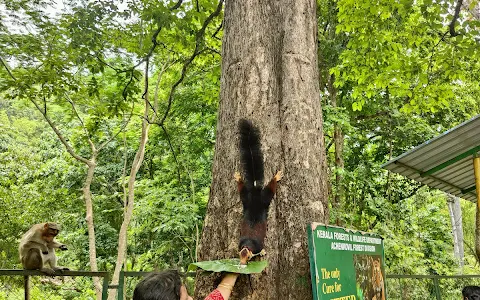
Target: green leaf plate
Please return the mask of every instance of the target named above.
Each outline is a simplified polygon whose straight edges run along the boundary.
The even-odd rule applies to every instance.
[[[268,266],[268,262],[264,260],[262,261],[252,261],[245,265],[240,265],[240,259],[221,259],[223,260],[206,261],[198,262],[190,264],[188,269],[194,271],[197,267],[206,271],[217,272],[227,272],[245,274],[260,273]]]

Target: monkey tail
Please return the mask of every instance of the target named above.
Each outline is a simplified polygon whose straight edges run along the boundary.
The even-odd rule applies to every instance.
[[[261,187],[263,186],[264,174],[263,155],[261,151],[260,136],[259,130],[249,121],[245,119],[241,119],[239,123],[240,141],[239,145],[240,151],[240,159],[244,172],[245,184],[248,186]]]

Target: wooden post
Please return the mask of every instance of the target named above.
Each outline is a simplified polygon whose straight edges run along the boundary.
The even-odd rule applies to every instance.
[[[29,276],[27,275],[28,276],[24,276],[24,290],[25,300],[29,300],[30,299],[29,282]]]

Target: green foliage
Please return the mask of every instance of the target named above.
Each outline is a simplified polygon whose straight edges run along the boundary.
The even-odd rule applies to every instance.
[[[478,82],[478,69],[480,56],[477,38],[478,33],[476,23],[465,16],[461,16],[462,24],[456,28],[458,36],[450,36],[448,25],[442,16],[450,16],[450,6],[455,2],[447,1],[448,5],[435,4],[424,2],[404,1],[391,1],[387,0],[374,2],[350,0],[336,2],[338,23],[335,28],[335,34],[341,34],[346,45],[339,55],[339,61],[330,71],[336,78],[335,85],[340,88],[349,87],[346,97],[350,98],[353,111],[362,111],[367,104],[378,102],[379,97],[388,96],[388,101],[398,102],[397,107],[407,112],[414,111],[428,111],[435,112],[460,98],[457,92],[458,87],[465,89],[469,82]]]
[[[340,209],[331,209],[331,220],[345,226],[379,233],[385,237],[387,267],[388,273],[413,274],[455,274],[458,270],[453,258],[450,225],[444,197],[423,188],[417,183],[394,174],[389,174],[380,168],[382,163],[409,150],[448,129],[480,113],[478,65],[480,61],[476,20],[463,11],[455,28],[457,36],[452,36],[448,28],[455,1],[436,2],[428,1],[369,1],[341,0],[339,1],[318,1],[319,29],[319,53],[320,81],[323,99],[324,127],[333,194],[340,193]],[[345,136],[342,157],[345,164],[341,169],[335,156],[334,128],[339,128]],[[342,175],[340,186],[336,182],[336,175]],[[472,229],[474,220],[465,226]]]
[[[340,171],[343,176],[342,184],[344,193],[339,211],[331,211],[331,221],[339,220],[344,226],[377,233],[385,237],[385,249],[387,268],[387,273],[396,274],[457,274],[458,266],[453,258],[453,242],[451,234],[451,226],[446,202],[443,195],[423,188],[417,183],[395,174],[389,174],[379,166],[386,161],[405,152],[470,117],[469,113],[479,112],[477,103],[470,111],[460,103],[456,103],[451,109],[443,109],[437,114],[407,114],[398,112],[394,114],[380,115],[366,118],[347,108],[344,111],[351,115],[348,126],[342,126],[346,135],[343,156],[346,167]],[[324,113],[327,133],[332,129],[337,117],[327,105]],[[333,153],[329,151],[329,164],[333,169],[335,165]],[[471,252],[467,252],[469,267],[473,266]],[[465,227],[473,228],[474,224],[473,220]],[[339,187],[333,185],[334,191]]]

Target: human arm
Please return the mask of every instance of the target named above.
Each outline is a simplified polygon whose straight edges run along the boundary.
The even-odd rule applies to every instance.
[[[230,296],[234,286],[237,278],[239,274],[235,273],[227,273],[215,290],[210,293],[205,299],[206,300],[228,300]]]
[[[227,273],[220,283],[217,287],[217,289],[222,295],[224,299],[224,300],[228,300],[230,296],[234,286],[237,278],[239,274],[235,273]]]

